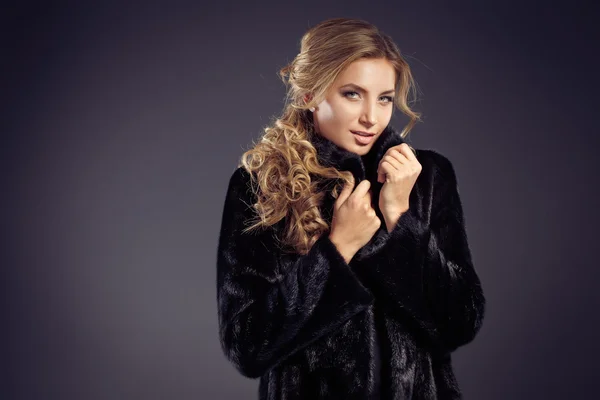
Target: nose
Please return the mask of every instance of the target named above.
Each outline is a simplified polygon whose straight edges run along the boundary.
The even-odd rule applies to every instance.
[[[370,128],[372,126],[376,124],[377,122],[376,108],[376,104],[371,102],[365,102],[365,104],[362,115],[360,121],[363,124]]]

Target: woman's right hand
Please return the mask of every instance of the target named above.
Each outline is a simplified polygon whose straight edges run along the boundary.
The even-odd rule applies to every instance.
[[[368,242],[380,227],[381,222],[371,204],[370,182],[367,180],[362,180],[352,192],[353,184],[346,183],[335,203],[329,238],[336,246],[348,263],[356,252]]]

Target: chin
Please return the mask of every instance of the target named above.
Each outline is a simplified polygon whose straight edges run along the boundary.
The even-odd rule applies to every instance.
[[[358,150],[354,151],[354,153],[359,154],[357,155],[363,156],[369,153],[371,147],[369,146],[368,148],[364,147],[359,147]]]
[[[366,145],[359,145],[355,143],[354,142],[349,151],[350,151],[357,154],[361,156],[368,154],[371,149],[373,145],[371,144],[364,146]]]

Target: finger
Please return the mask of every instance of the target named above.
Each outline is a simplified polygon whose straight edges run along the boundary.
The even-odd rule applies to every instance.
[[[403,143],[399,146],[399,151],[410,161],[416,161],[417,159],[415,155],[407,143]]]
[[[404,152],[407,148],[409,153],[412,153],[410,149],[401,145],[395,147],[389,151],[386,155],[391,157],[396,160],[402,164],[407,164],[411,161],[409,159]]]
[[[378,170],[378,182],[383,183],[385,183],[387,179],[387,175],[393,173],[394,173],[399,169],[401,168],[401,164],[400,166],[392,165],[388,158],[387,160],[382,160]]]
[[[356,198],[357,199],[363,199],[370,188],[370,183],[371,182],[366,179],[364,179],[357,185],[354,191],[351,195],[351,196]]]
[[[381,220],[380,218],[376,216],[374,220],[374,225],[378,230],[381,225]]]
[[[335,205],[339,208],[348,198],[352,193],[354,186],[354,182],[350,183],[346,182],[343,188],[336,201]]]
[[[404,162],[399,160],[398,157],[393,155],[398,154],[397,152],[393,152],[388,156],[384,157],[381,161],[381,163],[387,162],[388,163],[393,167],[398,170],[400,170],[403,168]],[[404,159],[406,160],[404,161],[408,163],[408,160]]]
[[[367,204],[371,204],[372,193],[370,188],[365,195],[364,199],[369,203]]]
[[[403,164],[407,165],[411,171],[416,170],[421,170],[421,165],[418,160],[415,154],[407,144],[404,143],[397,147],[399,147],[398,151],[402,151],[403,160],[404,158]],[[395,152],[391,152],[390,154],[397,153]],[[398,159],[398,157],[395,158]]]

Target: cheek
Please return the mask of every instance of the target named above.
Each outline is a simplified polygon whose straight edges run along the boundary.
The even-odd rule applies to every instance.
[[[355,113],[352,106],[349,104],[345,104],[342,102],[329,101],[327,102],[323,102],[322,106],[320,106],[320,120],[324,123],[329,125],[333,125],[344,124],[352,119]]]
[[[318,116],[319,114],[319,119],[320,123],[328,123],[335,118],[335,113],[334,109],[329,102],[324,101],[318,105],[319,111]]]

